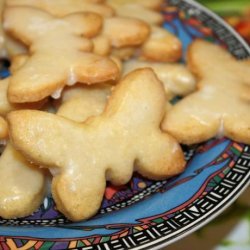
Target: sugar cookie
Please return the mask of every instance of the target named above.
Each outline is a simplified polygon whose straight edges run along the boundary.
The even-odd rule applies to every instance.
[[[93,53],[102,56],[106,56],[110,55],[111,51],[111,43],[109,39],[105,36],[104,35],[100,35],[96,37],[95,37],[92,39],[94,47],[93,49]]]
[[[22,109],[39,109],[45,104],[47,100],[45,99],[42,100],[37,102],[27,103],[10,103],[7,97],[7,93],[9,85],[10,78],[6,78],[2,80],[0,80],[0,115],[2,116],[6,116],[10,111]]]
[[[144,22],[133,18],[117,17],[111,17],[113,18],[108,18],[104,20],[104,24],[102,33],[110,39],[112,46],[116,48],[120,48],[128,46],[135,46],[140,45],[145,42],[148,37],[150,33],[150,27]]]
[[[119,70],[120,74],[120,76],[123,68],[123,64],[120,58],[115,56],[116,55],[111,55],[110,57],[111,61],[112,59],[114,63],[115,62]]]
[[[114,11],[110,6],[103,4],[97,4],[93,2],[87,1],[77,0],[71,1],[73,0],[52,0],[54,1],[48,0],[6,0],[7,7],[8,6],[28,6],[38,8],[47,12],[53,15],[53,16],[62,17],[69,14],[80,12],[90,12],[98,14],[104,17],[110,17],[114,15]]]
[[[138,4],[147,8],[155,10],[159,10],[162,5],[163,5],[164,1],[165,0],[107,0],[108,4],[113,5],[120,6],[118,5],[130,4],[134,4],[132,3]]]
[[[112,50],[111,54],[116,57],[123,61],[129,60],[132,57],[136,55],[137,47],[133,46],[125,46],[127,47],[117,48],[112,48]]]
[[[70,219],[74,221],[86,219],[95,214],[100,207],[106,184],[106,179],[118,186],[127,183],[132,176],[134,165],[136,171],[149,178],[158,180],[178,174],[184,170],[185,163],[182,150],[175,139],[160,130],[160,123],[164,116],[166,99],[161,82],[157,78],[151,69],[144,69],[135,71],[126,76],[116,87],[103,114],[94,118],[88,119],[86,123],[76,123],[60,116],[38,111],[12,111],[8,116],[11,132],[11,137],[15,146],[28,157],[37,163],[47,166],[54,175],[52,183],[52,193],[58,209]]]
[[[15,150],[9,142],[8,142],[6,147],[0,158],[0,180],[1,184],[0,197],[0,216],[6,219],[23,217],[32,214],[39,207],[43,200],[45,196],[45,174],[37,167],[33,166],[25,160],[25,159],[19,152]]]
[[[110,94],[110,86],[86,86],[79,85],[66,89],[63,93],[62,98],[62,102],[56,114],[67,118],[77,122],[84,122],[88,118],[92,116],[96,116],[101,114],[103,112],[107,102],[107,99]]]
[[[175,62],[179,60],[181,58],[182,54],[182,44],[180,40],[174,35],[162,27],[152,26],[151,28],[151,32],[150,36],[146,42],[144,43],[140,49],[140,57],[145,60],[161,62]]]
[[[15,74],[13,73],[15,72],[23,66],[27,61],[29,57],[28,54],[22,53],[20,54],[19,54],[15,56],[11,59],[11,64],[9,68],[11,74]]]
[[[6,139],[8,136],[8,127],[7,123],[4,118],[0,116],[0,140]]]
[[[62,17],[69,14],[80,12],[92,12],[100,15],[104,17],[110,17],[114,15],[114,10],[110,7],[104,4],[98,4],[94,1],[74,0],[74,3],[70,0],[52,0],[54,1],[46,0],[35,0],[37,1],[29,0],[7,0],[6,2],[7,6],[28,6],[38,8],[58,17]],[[27,49],[25,45],[9,36],[5,34],[5,41],[6,39],[5,46],[9,57],[13,57],[19,54],[26,53]],[[105,48],[103,44],[102,48]],[[105,43],[106,46],[106,40]],[[95,53],[98,54],[100,53]]]
[[[47,98],[40,101],[32,103],[13,103],[9,102],[7,95],[10,79],[10,77],[7,77],[7,78],[0,80],[0,115],[6,117],[7,113],[13,110],[24,109],[39,109],[47,102]],[[19,69],[27,60],[29,56],[20,54],[20,55],[14,57],[11,63],[10,70],[12,73]]]
[[[112,18],[108,18],[104,20],[104,27],[103,34],[108,38],[114,47],[118,48],[128,46],[141,45],[146,39],[149,35],[150,30],[146,23],[133,18],[114,17]],[[8,6],[14,6],[25,5],[39,8],[55,16],[60,17],[73,13],[76,13],[82,11],[88,11],[96,13],[104,16],[105,17],[110,17],[114,14],[104,15],[105,11],[100,9],[100,11],[94,11],[99,7],[103,5],[97,4],[93,4],[92,3],[93,7],[87,9],[85,5],[91,5],[90,3],[86,3],[81,1],[82,0],[77,0],[77,3],[72,4],[72,1],[68,0],[58,0],[54,1],[46,0],[39,0],[35,1],[31,0],[8,0]],[[111,7],[105,6],[109,9]],[[162,18],[162,15],[158,15]],[[105,45],[107,42],[105,40]],[[147,11],[150,12],[150,10]]]
[[[22,54],[27,54],[28,52],[28,48],[21,42],[15,39],[11,36],[5,33],[5,44],[6,52],[8,56],[8,57],[11,61],[15,56]]]
[[[5,12],[5,19],[4,24],[6,29],[16,37],[20,39],[29,46],[31,55],[27,61],[20,69],[15,72],[11,78],[8,93],[8,97],[11,102],[21,103],[38,101],[48,96],[61,89],[67,84],[71,85],[77,82],[89,84],[116,79],[119,74],[116,64],[110,59],[86,52],[92,50],[92,43],[87,39],[81,36],[91,37],[96,35],[101,30],[102,20],[98,15],[90,13],[80,14],[72,14],[60,19],[52,17],[51,15],[37,9],[26,7],[8,7]],[[66,41],[59,44],[58,41]]]
[[[7,144],[3,152],[0,157],[0,181],[1,185],[0,194],[0,216],[6,219],[13,218],[21,217],[29,215],[35,211],[39,206],[41,204],[45,194],[45,176],[43,172],[38,168],[33,166],[25,160],[23,156],[13,148],[9,141],[7,141]],[[8,129],[6,121],[0,116],[0,140],[7,140],[8,134]]]
[[[0,26],[0,56],[3,57],[7,57],[7,54],[5,46],[5,36],[2,23],[1,21]],[[0,0],[0,20],[2,20],[2,15],[5,3],[5,0]]]
[[[168,113],[162,125],[163,129],[173,135],[180,143],[189,144],[199,143],[216,136],[225,136],[233,140],[245,143],[250,144],[250,110],[249,99],[243,98],[246,93],[250,96],[250,80],[250,67],[249,60],[243,61],[238,61],[224,49],[218,46],[202,40],[196,40],[190,46],[188,52],[188,64],[191,70],[199,77],[198,90],[177,103]]]
[[[140,61],[135,59],[133,60],[129,60],[123,63],[123,76],[130,72],[136,69],[148,67],[152,68],[158,77],[164,84],[165,91],[170,98],[177,95],[180,96],[185,96],[193,92],[196,88],[196,80],[194,76],[187,68],[187,67],[181,64],[173,63],[172,64],[168,63],[162,63],[150,62]]]
[[[122,17],[126,17],[135,18],[143,21],[149,24],[157,25],[161,25],[164,21],[163,15],[159,12],[153,11],[155,10],[148,9],[138,4],[134,3],[129,3],[131,4],[117,5],[119,6],[113,5],[111,6],[114,7],[115,10],[117,15]]]

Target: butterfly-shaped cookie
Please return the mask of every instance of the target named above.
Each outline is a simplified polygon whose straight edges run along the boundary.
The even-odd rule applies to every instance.
[[[185,163],[183,153],[179,145],[174,138],[161,131],[160,124],[164,116],[166,99],[162,84],[157,78],[151,69],[142,69],[133,72],[126,76],[115,88],[104,111],[101,115],[91,118],[82,124],[60,116],[39,111],[24,110],[11,112],[8,117],[11,131],[11,138],[16,148],[33,161],[50,169],[54,177],[52,183],[52,193],[58,208],[70,219],[75,221],[88,218],[96,213],[100,207],[106,185],[106,179],[116,185],[126,184],[131,178],[134,170],[146,177],[157,180],[166,178],[184,171]]]

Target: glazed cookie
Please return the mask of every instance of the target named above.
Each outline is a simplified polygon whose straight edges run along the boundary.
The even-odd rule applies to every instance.
[[[164,21],[163,15],[159,12],[146,8],[144,6],[134,3],[129,3],[131,4],[116,5],[112,5],[112,6],[115,10],[117,15],[123,17],[135,18],[143,21],[149,24],[156,25],[161,25]]]
[[[11,64],[9,68],[11,74],[13,74],[18,70],[27,62],[29,57],[28,54],[24,53],[20,53],[22,54],[19,54],[13,57],[11,61]]]
[[[97,4],[93,2],[89,1],[75,0],[74,1],[70,0],[52,0],[54,1],[48,0],[6,0],[6,5],[9,6],[28,6],[38,8],[47,12],[53,15],[53,16],[62,17],[69,14],[80,12],[90,12],[98,14],[104,17],[110,17],[114,15],[114,11],[110,6],[103,4]]]
[[[8,136],[8,127],[7,123],[4,118],[0,116],[0,140],[5,140]]]
[[[0,114],[1,116],[5,116],[6,114],[12,110],[16,110],[17,109],[15,104],[10,103],[7,97],[7,92],[9,84],[9,78],[4,78],[6,79],[0,80]]]
[[[181,58],[182,54],[182,44],[180,40],[174,35],[162,27],[152,26],[151,28],[151,32],[150,36],[146,42],[144,43],[140,49],[140,55],[141,59],[152,61],[163,62],[175,62],[179,60]]]
[[[193,92],[196,88],[196,80],[194,76],[187,68],[187,67],[181,64],[160,63],[152,62],[148,62],[140,61],[135,59],[124,62],[123,67],[123,74],[125,75],[130,72],[136,69],[148,67],[152,68],[160,80],[163,82],[165,91],[170,100],[174,96],[178,95],[179,96],[185,96]]]
[[[102,26],[102,20],[98,15],[90,13],[84,13],[72,14],[62,18],[54,18],[49,14],[37,9],[26,7],[8,7],[5,12],[5,19],[4,21],[5,29],[30,47],[30,56],[27,61],[20,69],[15,72],[11,78],[8,93],[8,97],[10,101],[15,103],[32,102],[38,101],[56,92],[56,93],[66,85],[72,85],[77,82],[88,84],[92,84],[116,79],[119,74],[118,68],[114,62],[107,58],[89,53],[92,49],[92,43],[87,39],[81,36],[92,37],[99,33]],[[59,40],[66,42],[58,43]]]
[[[90,117],[99,115],[103,112],[105,107],[107,103],[107,100],[110,95],[111,89],[109,85],[84,86],[79,84],[73,87],[66,88],[62,94],[60,106],[57,112],[58,115],[65,117],[78,122],[82,122],[86,120]],[[170,99],[176,95],[186,95],[195,89],[195,80],[193,76],[184,66],[180,65],[173,65],[169,64],[165,65],[158,63],[153,63],[153,66],[149,63],[134,60],[127,63],[130,65],[125,65],[125,69],[127,72],[124,76],[128,73],[136,69],[144,68],[150,65],[159,78],[164,84],[165,91],[167,94],[168,99]],[[166,102],[166,113],[173,106],[168,102]]]
[[[11,36],[5,33],[5,44],[6,52],[8,56],[8,58],[12,61],[13,58],[18,55],[23,54],[27,54],[28,52],[28,48],[21,42],[15,39]]]
[[[114,55],[110,55],[110,59],[114,61],[112,62],[115,62],[119,70],[120,74],[120,76],[123,69],[123,64],[120,58]]]
[[[74,3],[70,0],[52,0],[54,1],[46,0],[35,0],[37,1],[29,0],[7,0],[6,3],[7,6],[28,6],[38,8],[47,12],[55,16],[60,17],[74,13],[81,12],[92,12],[100,15],[104,17],[110,17],[114,15],[114,11],[111,7],[104,4],[99,4],[94,1],[74,0]],[[19,41],[18,41],[7,35],[5,36],[6,41],[5,45],[8,53],[8,55],[11,58],[15,56],[23,53],[27,53],[27,47]],[[107,49],[107,41],[102,40],[104,43],[101,48],[103,53],[103,49]],[[100,44],[96,54],[101,55],[105,55],[103,54],[97,53],[100,52]]]
[[[180,142],[186,144],[190,144],[199,143],[207,140],[213,137],[220,137],[225,136],[233,140],[245,143],[250,144],[250,107],[249,102],[250,98],[250,65],[249,60],[243,61],[238,61],[224,49],[218,46],[202,40],[195,40],[189,48],[187,57],[189,66],[192,72],[197,75],[199,79],[198,86],[198,90],[177,103],[169,112],[162,125],[163,129],[171,134]]]
[[[103,112],[107,102],[107,99],[110,94],[110,86],[106,85],[94,86],[84,86],[79,84],[73,87],[66,88],[62,94],[62,98],[61,105],[58,110],[57,114],[65,117],[75,121],[81,122],[85,121],[88,117],[99,115]],[[196,87],[196,80],[192,74],[184,65],[178,64],[151,63],[134,60],[130,60],[123,64],[124,70],[123,74],[124,76],[134,70],[142,68],[151,67],[157,75],[159,79],[163,82],[164,86],[168,99],[170,99],[177,95],[180,96],[184,96],[194,91]],[[166,112],[172,107],[167,101],[166,106]]]
[[[7,144],[0,158],[0,181],[1,185],[0,194],[0,217],[7,219],[12,218],[23,217],[32,214],[39,206],[42,202],[44,198],[45,194],[45,176],[41,169],[33,166],[25,160],[25,159],[20,153],[15,150],[7,139],[8,135],[8,129],[7,124],[4,119],[0,116],[0,140],[7,140]]]
[[[45,176],[42,170],[39,169],[28,162],[26,160],[21,154],[14,149],[8,139],[8,126],[5,120],[0,116],[0,140],[5,142],[7,144],[0,158],[0,181],[1,185],[0,196],[0,217],[7,219],[27,216],[33,213],[43,201],[45,194]],[[7,96],[7,90],[9,83],[9,78],[6,78],[0,81],[0,114],[4,116],[12,110],[27,108],[33,108],[35,109],[41,107],[44,103],[44,101],[38,103],[20,104],[13,104],[8,101]],[[25,61],[26,56],[24,56],[14,63],[16,69],[20,67]],[[25,181],[29,179],[29,182]]]
[[[128,60],[134,56],[136,55],[137,47],[133,46],[126,46],[128,47],[116,48],[112,48],[112,50],[111,54],[116,57],[123,61],[127,61]]]
[[[184,171],[185,163],[183,153],[179,145],[174,138],[161,131],[159,127],[165,113],[165,106],[166,100],[162,85],[151,69],[144,69],[135,71],[126,76],[117,86],[111,96],[104,112],[99,116],[89,119],[84,123],[78,123],[59,116],[39,111],[30,111],[26,110],[11,112],[8,117],[11,130],[11,136],[13,144],[30,159],[49,168],[54,176],[52,183],[52,193],[58,209],[70,219],[76,221],[88,218],[96,213],[100,207],[106,185],[106,179],[117,186],[127,183],[131,178],[134,169],[145,177],[157,180],[166,178]]]
[[[133,18],[117,17],[111,17],[113,18],[108,18],[104,20],[104,24],[102,33],[110,39],[112,46],[116,48],[120,48],[130,46],[136,46],[140,45],[145,42],[148,37],[150,33],[150,27],[144,22]]]
[[[10,78],[6,78],[2,80],[0,80],[0,115],[5,117],[10,111],[22,109],[39,109],[45,104],[47,100],[45,99],[42,100],[37,102],[25,103],[13,103],[9,102],[7,95],[9,84]]]
[[[84,2],[88,2],[95,3],[102,4],[106,2],[106,0],[83,0]]]
[[[47,102],[47,98],[40,101],[32,103],[13,103],[9,102],[7,95],[10,79],[10,77],[7,77],[7,78],[0,80],[0,116],[4,116],[5,117],[10,111],[22,109],[39,109]],[[25,55],[20,54],[20,55],[14,57],[11,63],[10,70],[11,73],[13,73],[17,70],[27,61],[28,57],[29,56]]]
[[[5,219],[16,218],[27,216],[33,213],[41,204],[45,196],[45,174],[37,167],[30,164],[19,152],[15,150],[9,142],[8,142],[6,147],[0,158],[0,180],[1,184],[0,197],[0,216]]]
[[[111,51],[111,43],[108,37],[107,37],[103,35],[99,35],[99,36],[93,38],[92,41],[94,46],[93,51],[93,53],[102,56],[106,56],[110,55]]]
[[[104,27],[102,33],[102,38],[106,37],[114,47],[118,48],[128,46],[140,45],[145,42],[149,35],[150,31],[149,27],[146,23],[136,19],[132,18],[112,17],[112,15],[103,15],[110,18],[104,18]],[[73,4],[68,0],[62,0],[66,2],[62,5],[60,0],[56,0],[61,4],[55,4],[54,1],[44,0],[33,1],[31,0],[23,0],[19,1],[13,0],[8,0],[14,5],[22,2],[27,4],[27,6],[29,2],[31,6],[35,5],[43,10],[45,10],[49,13],[55,16],[60,17],[73,13],[77,13],[82,9],[77,7],[77,5]],[[101,49],[108,46],[106,41],[102,45]],[[90,8],[89,11],[96,13],[101,14],[101,13],[93,11]],[[50,5],[55,5],[53,4],[57,5],[52,8]],[[67,5],[71,5],[71,7],[67,7]],[[97,43],[97,41],[95,39],[94,43]],[[60,9],[64,10],[60,12]],[[100,45],[96,48],[100,48]],[[79,5],[81,4],[79,0]]]
[[[65,89],[62,95],[62,102],[56,114],[67,118],[77,122],[84,122],[88,118],[92,116],[96,116],[101,114],[104,110],[109,95],[111,91],[109,86],[86,86],[79,85],[66,89]]]
[[[126,4],[137,4],[145,7],[149,9],[158,10],[160,9],[164,2],[164,0],[107,0],[108,4],[113,5],[120,6]]]
[[[6,45],[5,36],[2,23],[1,21],[0,26],[0,56],[3,57],[7,57],[7,54],[5,46]],[[0,0],[0,20],[2,20],[2,16],[4,8],[5,2],[5,0]]]

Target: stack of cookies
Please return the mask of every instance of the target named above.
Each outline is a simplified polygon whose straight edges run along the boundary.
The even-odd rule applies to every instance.
[[[110,0],[105,1],[97,0],[2,0],[1,55],[8,56],[11,62],[11,76],[0,82],[0,138],[6,145],[0,159],[0,176],[2,187],[0,191],[0,216],[4,218],[14,218],[30,215],[40,206],[46,194],[46,178],[52,176],[51,192],[59,211],[72,221],[87,219],[96,214],[101,205],[107,181],[115,185],[124,185],[130,180],[134,171],[150,179],[159,180],[171,177],[184,171],[186,165],[180,143],[189,144],[199,143],[217,136],[225,136],[244,143],[250,143],[250,88],[249,61],[238,61],[222,48],[201,40],[196,40],[190,45],[187,55],[187,66],[178,62],[182,55],[182,45],[180,40],[162,27],[163,19],[160,13],[164,0],[138,0],[134,1]],[[170,101],[177,96],[183,98],[173,106]]]

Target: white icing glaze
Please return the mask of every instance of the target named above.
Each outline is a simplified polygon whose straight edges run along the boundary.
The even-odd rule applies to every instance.
[[[69,78],[68,76],[67,86],[73,86],[77,81],[76,76],[74,72],[72,66],[70,69]]]
[[[61,95],[63,88],[60,88],[58,89],[54,92],[51,94],[51,97],[54,99],[58,99],[62,96]]]
[[[7,140],[5,139],[1,139],[0,141],[0,145],[6,146],[7,142]]]
[[[221,117],[220,121],[220,125],[217,133],[217,138],[222,138],[224,135],[224,121]]]
[[[53,176],[56,176],[60,174],[61,172],[59,168],[49,168],[50,172]]]

